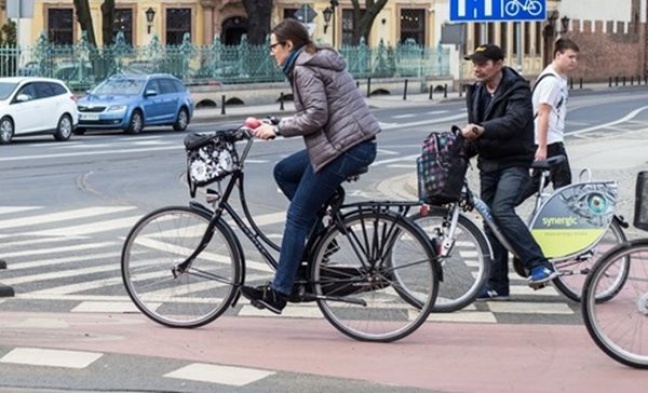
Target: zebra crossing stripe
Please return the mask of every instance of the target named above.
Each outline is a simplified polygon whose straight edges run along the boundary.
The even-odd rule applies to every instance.
[[[170,378],[213,383],[241,387],[259,381],[275,374],[274,372],[257,369],[217,365],[200,363],[194,363],[171,372],[164,375],[164,377]]]
[[[41,349],[37,348],[15,348],[0,359],[0,362],[5,363],[21,364],[25,365],[58,367],[80,369],[86,368],[100,358],[103,354],[99,353],[62,350]]]
[[[66,236],[70,235],[75,236],[82,236],[111,231],[117,229],[130,229],[140,218],[140,216],[132,216],[130,217],[122,218],[73,226],[65,227],[61,227],[53,229],[29,232],[30,235],[43,236]]]
[[[169,246],[164,242],[155,240],[149,237],[150,238],[139,238],[136,244],[156,250],[168,252]],[[272,272],[272,270],[266,263],[252,260],[246,259],[246,267],[257,270],[268,272]],[[202,252],[200,256],[203,258],[221,263],[230,263],[229,257],[208,252]],[[189,256],[193,249],[185,247],[176,246],[174,250],[177,252],[182,252]]]
[[[0,229],[7,229],[52,223],[77,219],[117,213],[135,209],[132,205],[127,207],[93,207],[46,214],[41,214],[29,217],[21,217],[19,218],[0,221]]]
[[[5,214],[17,213],[34,210],[40,209],[43,207],[31,206],[19,206],[15,207],[5,206],[0,206],[0,215]]]
[[[12,285],[56,279],[61,278],[66,278],[90,274],[100,273],[112,271],[119,271],[119,263],[109,263],[111,264],[78,269],[58,270],[54,272],[42,273],[30,275],[24,275],[13,278],[3,278],[2,283],[8,285]]]
[[[73,263],[83,261],[87,261],[103,259],[111,259],[120,257],[121,253],[117,252],[98,253],[94,253],[90,255],[83,255],[71,257],[49,258],[41,260],[31,260],[27,262],[12,262],[10,266],[11,271],[30,269],[39,267],[54,266],[60,266],[64,264]]]
[[[21,241],[4,242],[0,242],[0,249],[7,248],[16,248],[24,246],[31,246],[39,244],[49,243],[53,243],[68,242],[75,239],[75,237],[53,237],[49,238],[42,238],[34,239],[34,238]]]
[[[84,251],[96,249],[114,245],[116,242],[101,242],[97,243],[78,244],[71,246],[58,247],[42,249],[20,251],[7,253],[3,252],[2,257],[6,259],[7,258],[11,258],[31,256],[42,255],[49,255],[58,253],[62,252],[77,251]]]

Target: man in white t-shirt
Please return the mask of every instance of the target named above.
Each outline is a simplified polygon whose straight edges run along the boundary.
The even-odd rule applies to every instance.
[[[565,119],[567,111],[568,87],[568,76],[577,66],[579,48],[576,43],[569,39],[561,38],[556,41],[554,48],[554,55],[552,63],[546,67],[538,77],[534,86],[532,100],[535,119],[535,143],[536,147],[535,160],[541,160],[560,155],[564,155],[566,159],[567,155],[564,145],[564,139]],[[549,179],[555,189],[571,184],[571,170],[567,159],[563,163],[553,167]],[[522,201],[537,192],[541,175],[540,171],[534,171],[532,178],[523,195]]]

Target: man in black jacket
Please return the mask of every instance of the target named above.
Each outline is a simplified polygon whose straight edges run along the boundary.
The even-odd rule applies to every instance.
[[[529,180],[529,169],[534,157],[534,130],[531,92],[527,81],[511,68],[503,66],[504,54],[498,46],[489,44],[480,46],[466,59],[472,61],[476,83],[471,86],[467,94],[468,124],[461,131],[468,143],[468,150],[471,155],[478,155],[478,167],[480,171],[481,198],[490,209],[493,218],[512,251],[522,262],[529,273],[529,285],[537,289],[555,277],[556,273],[531,235],[527,227],[514,210],[519,197]],[[492,246],[494,257],[488,284],[479,299],[507,299],[509,295],[508,264],[508,252],[487,225],[485,231]]]

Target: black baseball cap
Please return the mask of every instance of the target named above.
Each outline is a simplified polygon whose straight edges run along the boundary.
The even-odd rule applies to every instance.
[[[499,46],[492,44],[484,44],[486,45],[481,45],[476,48],[473,54],[464,57],[465,60],[471,60],[476,63],[483,63],[489,60],[498,61],[504,59],[504,54],[502,50]]]

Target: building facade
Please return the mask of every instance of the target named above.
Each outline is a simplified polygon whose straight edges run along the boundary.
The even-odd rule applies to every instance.
[[[617,75],[644,77],[648,72],[647,39],[648,0],[547,0],[547,20],[540,22],[466,23],[465,42],[461,45],[444,45],[451,48],[451,74],[454,79],[467,80],[471,78],[471,66],[462,57],[480,44],[489,42],[501,45],[506,55],[506,63],[530,78],[538,74],[551,60],[553,43],[560,35],[572,38],[581,46],[581,66],[575,76],[587,80],[601,80]],[[248,28],[246,11],[241,0],[117,0],[114,27],[115,33],[121,32],[127,44],[139,46],[148,44],[156,35],[163,45],[179,45],[187,33],[193,45],[211,45],[216,37],[225,45],[238,44]],[[390,0],[376,17],[371,32],[365,39],[369,46],[392,45],[408,41],[429,48],[440,47],[441,29],[448,21],[450,0]],[[353,8],[350,0],[329,1],[273,0],[272,25],[287,17],[299,17],[299,9],[308,3],[316,14],[310,25],[316,41],[328,43],[338,48],[350,42],[353,28]],[[44,31],[50,44],[73,45],[80,39],[81,33],[72,0],[34,0],[34,18],[21,20],[18,36],[20,45],[33,45]],[[89,0],[97,42],[101,42],[101,0]],[[4,0],[0,0],[0,18],[4,13]],[[488,1],[518,1],[514,0],[483,0]]]

